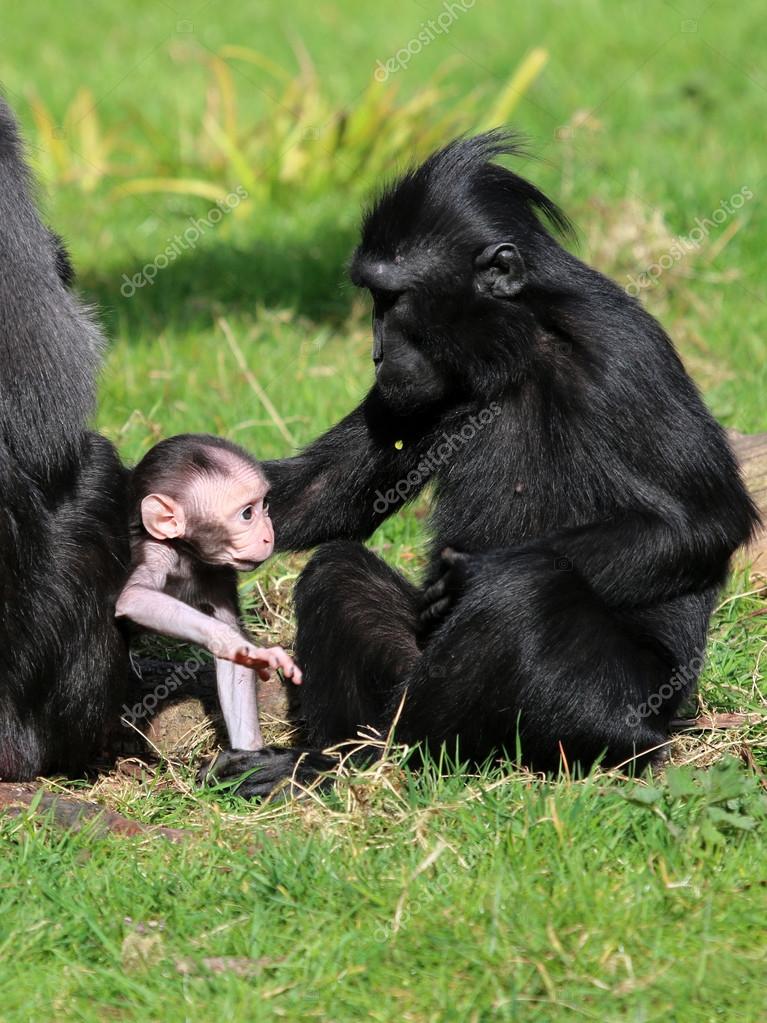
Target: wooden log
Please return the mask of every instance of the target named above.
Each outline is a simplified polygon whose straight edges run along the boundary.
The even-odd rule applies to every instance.
[[[77,831],[85,827],[90,827],[93,833],[100,836],[110,833],[131,837],[159,837],[174,842],[181,842],[192,834],[181,829],[152,825],[146,825],[126,817],[94,802],[44,791],[35,783],[10,783],[0,782],[0,812],[5,816],[19,816],[22,812],[32,810],[37,816],[49,818],[54,824],[65,829]]]
[[[729,432],[730,442],[742,468],[745,481],[761,513],[765,525],[751,544],[741,549],[736,556],[735,563],[739,568],[750,564],[752,572],[767,576],[767,518],[767,433],[748,435],[733,430]]]

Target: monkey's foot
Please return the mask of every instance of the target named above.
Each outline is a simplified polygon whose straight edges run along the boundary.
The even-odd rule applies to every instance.
[[[200,768],[197,777],[198,785],[233,781],[231,791],[244,798],[266,797],[274,793],[285,797],[302,795],[308,787],[325,787],[332,782],[332,776],[322,777],[323,773],[333,771],[338,765],[339,759],[310,749],[266,747],[257,751],[229,749],[223,750]]]

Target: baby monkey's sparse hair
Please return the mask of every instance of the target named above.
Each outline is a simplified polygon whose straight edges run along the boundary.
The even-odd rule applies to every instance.
[[[150,537],[190,548],[201,561],[210,564],[230,564],[238,570],[267,556],[256,537],[255,528],[267,511],[265,500],[269,486],[261,465],[244,449],[231,442],[212,435],[198,434],[182,434],[161,441],[150,450],[133,470],[131,489],[131,536],[134,543]],[[238,558],[246,549],[249,557]]]
[[[237,461],[258,472],[265,481],[265,475],[260,464],[248,451],[232,442],[214,435],[189,433],[173,436],[159,442],[150,449],[131,472],[131,521],[140,523],[141,502],[148,495],[159,490],[180,501],[188,494],[191,484],[197,479],[230,474]]]

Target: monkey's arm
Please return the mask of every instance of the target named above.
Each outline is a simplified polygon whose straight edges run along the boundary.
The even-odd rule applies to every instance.
[[[270,484],[269,503],[275,527],[275,542],[277,550],[302,550],[332,539],[366,539],[389,516],[418,494],[433,471],[426,460],[436,432],[436,419],[420,419],[411,414],[406,422],[398,419],[382,407],[374,388],[360,406],[295,457],[263,463]]]
[[[610,607],[625,608],[653,606],[684,595],[720,586],[724,580],[730,556],[737,545],[722,536],[721,532],[704,522],[690,523],[680,517],[669,519],[634,511],[618,519],[572,528],[515,546],[475,554],[447,551],[443,554],[440,574],[424,593],[420,620],[426,626],[432,625],[442,617],[473,576],[518,571],[520,559],[538,555],[547,559],[551,575],[575,573]],[[748,539],[748,525],[744,521],[741,540]]]
[[[168,575],[173,566],[171,557],[165,558],[160,555],[147,557],[134,570],[117,600],[115,613],[118,618],[126,618],[138,625],[161,634],[205,647],[215,653],[213,647],[222,648],[234,639],[231,628],[164,592]],[[236,632],[236,639],[242,644],[242,637]]]
[[[269,677],[271,670],[281,669],[296,682],[300,682],[301,675],[293,661],[280,647],[258,648],[245,637],[234,619],[235,625],[206,614],[163,592],[158,586],[158,577],[148,565],[142,563],[134,572],[117,600],[115,617],[124,617],[143,627],[167,636],[204,647],[210,651],[215,657],[258,669],[264,677]]]
[[[117,600],[115,616],[129,619],[138,625],[164,635],[204,647],[218,657],[251,665],[264,660],[260,651],[245,639],[238,627],[205,614],[164,592],[169,576],[179,568],[179,558],[173,550],[165,545],[148,541],[141,545],[140,559]]]
[[[740,542],[747,539],[750,529],[746,519],[735,538],[726,536],[718,526],[716,516],[702,517],[693,522],[681,508],[669,506],[663,515],[629,510],[619,518],[564,530],[531,545],[531,549],[553,550],[556,570],[577,572],[607,605],[613,607],[639,607],[657,604],[688,594],[720,586],[724,581],[730,557]]]

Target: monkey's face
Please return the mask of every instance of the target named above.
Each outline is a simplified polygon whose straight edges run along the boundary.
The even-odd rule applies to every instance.
[[[355,284],[368,290],[372,299],[373,357],[377,389],[388,405],[394,410],[410,411],[439,403],[450,393],[454,386],[448,366],[441,360],[438,324],[443,317],[445,309],[408,260],[402,261],[371,258],[362,250],[358,250],[353,261],[351,275]]]
[[[513,243],[502,239],[486,244],[467,244],[449,252],[438,246],[426,252],[417,249],[392,256],[368,256],[363,247],[357,250],[351,268],[352,281],[370,292],[373,302],[373,355],[377,388],[387,405],[395,411],[411,412],[465,394],[470,384],[484,380],[482,362],[491,366],[504,358],[495,341],[502,335],[512,308],[526,286],[526,270],[518,249]],[[467,375],[466,368],[477,362],[477,371]],[[519,306],[511,315],[521,315]]]
[[[556,282],[560,248],[543,228],[538,213],[566,232],[567,220],[549,200],[530,183],[492,162],[496,156],[523,151],[512,136],[497,131],[474,139],[458,139],[384,189],[363,219],[360,243],[349,266],[352,283],[369,290],[373,299],[373,346],[377,391],[392,411],[406,413],[420,407],[488,396],[520,381],[533,357],[531,339],[538,332],[536,296],[540,294],[540,266],[546,264]]]
[[[274,543],[274,532],[266,501],[268,485],[262,476],[251,466],[237,463],[229,472],[203,477],[190,488],[187,541],[194,546],[202,560],[209,564],[230,566],[239,571],[250,571],[272,554]]]

